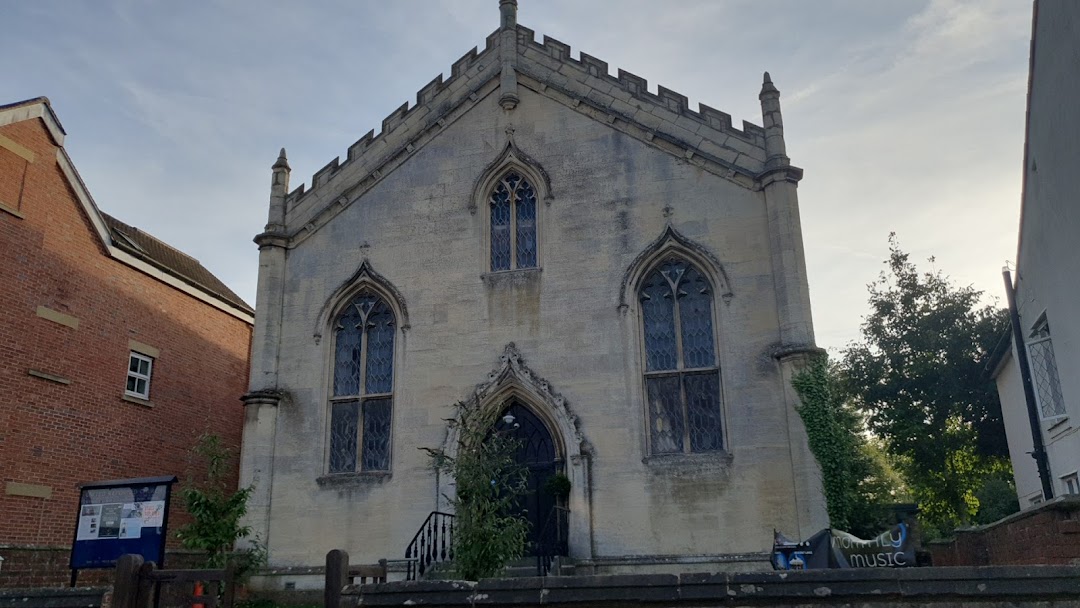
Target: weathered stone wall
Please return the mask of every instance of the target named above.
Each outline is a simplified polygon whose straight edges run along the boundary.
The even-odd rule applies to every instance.
[[[774,528],[805,537],[827,525],[816,465],[809,452],[778,352],[793,346],[812,347],[809,307],[798,296],[778,295],[787,286],[805,295],[805,276],[797,273],[801,249],[793,181],[787,189],[754,181],[765,168],[764,130],[755,126],[736,132],[720,112],[689,113],[682,97],[662,89],[658,106],[626,91],[633,75],[612,79],[592,57],[562,66],[556,76],[537,76],[560,64],[560,43],[531,44],[519,55],[518,103],[512,112],[501,107],[492,49],[470,58],[439,94],[421,90],[421,105],[387,118],[381,135],[354,143],[346,163],[333,162],[316,175],[312,190],[297,189],[276,212],[276,189],[264,249],[256,340],[251,389],[265,392],[247,419],[244,480],[262,483],[250,520],[269,542],[271,566],[317,565],[330,547],[344,548],[360,562],[398,557],[445,490],[421,448],[443,446],[453,403],[468,398],[498,365],[510,342],[555,404],[566,403],[566,411],[543,413],[566,424],[556,431],[574,488],[570,501],[570,553],[575,557],[747,554],[769,549]],[[676,233],[698,248],[715,290],[714,310],[724,409],[725,452],[657,457],[647,455],[639,311],[633,285],[626,285],[636,259],[663,235]],[[396,333],[392,474],[326,475],[333,338],[328,318],[339,294],[365,262],[405,303]],[[538,209],[539,269],[488,273],[486,192],[475,193],[476,184],[511,142],[551,184]]]
[[[97,608],[108,605],[106,598],[110,589],[106,587],[78,587],[80,588],[45,589],[41,588],[0,590],[0,608]]]
[[[546,606],[553,605],[638,607],[643,606],[838,606],[922,608],[931,605],[939,608],[970,607],[1003,608],[1080,606],[1080,568],[1056,566],[1031,567],[930,568],[835,570],[774,573],[605,576],[589,577],[558,577],[519,579],[488,579],[476,583],[443,581],[396,583],[345,588],[361,606],[424,606],[432,608],[446,606]]]

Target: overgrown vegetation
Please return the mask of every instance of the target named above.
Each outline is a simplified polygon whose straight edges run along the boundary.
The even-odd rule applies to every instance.
[[[1002,480],[1009,478],[1008,452],[996,388],[983,369],[993,347],[1009,324],[1006,310],[979,304],[983,293],[970,287],[957,287],[939,271],[920,273],[896,242],[895,235],[890,235],[890,256],[879,279],[869,285],[871,311],[862,324],[862,339],[845,349],[840,366],[840,390],[866,417],[869,430],[879,437],[898,466],[919,506],[923,528],[932,536],[972,522],[980,508],[980,495],[986,501],[997,492],[995,511],[1000,513],[1010,501],[1000,499]]]
[[[231,472],[235,466],[235,453],[222,444],[220,437],[212,434],[202,434],[191,451],[192,459],[197,468],[206,470],[202,479],[189,478],[181,489],[181,496],[185,508],[193,520],[179,529],[177,536],[185,548],[201,551],[206,553],[205,567],[213,569],[224,568],[230,558],[235,561],[240,577],[244,576],[266,562],[265,548],[255,539],[250,550],[232,553],[235,542],[251,535],[250,527],[241,525],[240,521],[247,511],[247,503],[253,490],[252,486],[236,489],[231,484]]]
[[[808,367],[795,376],[792,382],[802,401],[798,411],[806,429],[810,448],[820,466],[831,526],[864,538],[875,536],[892,523],[889,505],[908,499],[906,486],[893,469],[885,454],[866,434],[859,413],[846,403],[837,381],[836,372],[825,355],[813,359]]]
[[[452,476],[456,484],[456,495],[450,498],[455,511],[453,565],[457,575],[466,580],[478,580],[499,575],[508,563],[523,556],[526,546],[528,523],[520,514],[520,499],[526,491],[527,471],[513,459],[519,444],[505,433],[494,430],[495,414],[476,408],[459,407],[459,416],[454,422],[457,432],[456,454],[451,455],[439,450],[427,449],[438,469]]]

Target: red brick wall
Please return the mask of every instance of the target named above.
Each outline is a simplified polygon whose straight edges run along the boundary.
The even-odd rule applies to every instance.
[[[3,566],[0,570],[0,588],[23,588],[60,587],[67,586],[70,582],[71,572],[68,568],[70,552],[66,547],[33,546],[29,547],[0,545],[0,553],[4,558]],[[178,550],[166,552],[165,565],[169,569],[202,568],[205,558],[201,553],[187,550]],[[110,586],[115,576],[115,569],[80,570],[77,582],[79,587],[92,586]]]
[[[189,476],[189,449],[201,432],[216,432],[230,447],[240,447],[243,412],[239,398],[246,389],[251,328],[248,324],[108,256],[57,164],[56,148],[40,118],[0,127],[0,134],[35,152],[34,162],[26,165],[24,184],[17,188],[10,180],[24,178],[21,172],[0,171],[0,192],[21,191],[20,218],[0,209],[0,545],[69,546],[73,534],[79,483],[107,479],[166,475]],[[149,407],[123,400],[131,339],[161,350],[153,369]],[[9,495],[10,481],[51,487],[51,498]],[[78,318],[77,330],[37,316],[39,305]],[[67,385],[29,375],[31,369],[71,380]],[[169,524],[173,530],[186,519],[174,502]],[[0,158],[11,160],[12,153],[0,146]],[[7,208],[18,201],[3,201]]]
[[[931,551],[934,566],[1039,565],[1080,565],[1080,497],[1064,497],[1034,509],[1016,514],[990,525],[972,529],[956,531],[954,540],[943,543],[926,543],[925,548]]]

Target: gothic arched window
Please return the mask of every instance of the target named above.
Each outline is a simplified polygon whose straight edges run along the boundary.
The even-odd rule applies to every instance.
[[[715,343],[712,310],[713,290],[706,276],[678,256],[665,259],[644,278],[639,291],[643,329],[645,360],[644,376],[648,414],[650,454],[715,451],[723,449],[720,380]]]
[[[535,188],[517,172],[510,171],[499,180],[491,192],[489,199],[490,211],[490,266],[492,271],[496,271],[537,267],[537,198]]]
[[[384,299],[369,290],[354,297],[336,319],[334,326],[334,350],[332,395],[330,400],[331,418],[329,473],[341,473],[363,471],[389,471],[393,398],[395,318],[394,312]]]

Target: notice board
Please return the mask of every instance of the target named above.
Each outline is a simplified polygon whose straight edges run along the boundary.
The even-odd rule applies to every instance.
[[[95,482],[81,485],[70,563],[73,572],[81,569],[112,568],[120,556],[127,554],[139,554],[144,560],[163,565],[171,487],[178,479],[173,476]]]

